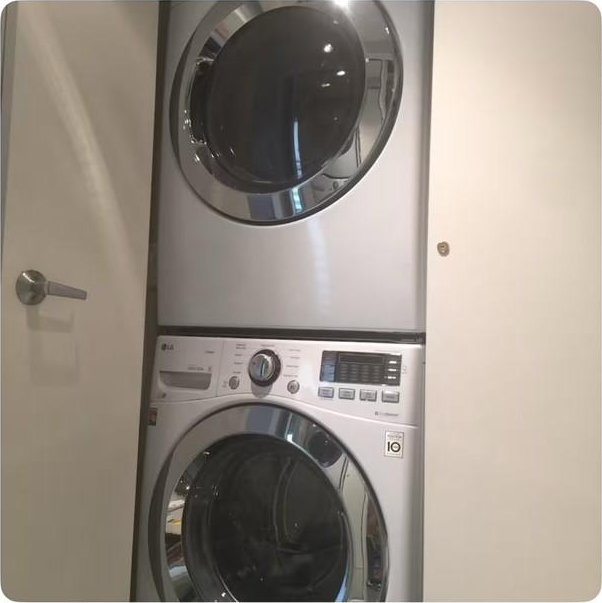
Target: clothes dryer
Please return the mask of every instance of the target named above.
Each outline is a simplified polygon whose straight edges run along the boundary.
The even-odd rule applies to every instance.
[[[201,2],[192,0],[170,4],[164,62],[159,173],[159,324],[166,326],[234,327],[370,331],[424,332],[426,176],[432,34],[432,3],[420,1],[314,0]]]
[[[139,512],[136,600],[232,601],[396,601],[421,599],[421,431],[424,348],[420,345],[174,337],[158,338]]]

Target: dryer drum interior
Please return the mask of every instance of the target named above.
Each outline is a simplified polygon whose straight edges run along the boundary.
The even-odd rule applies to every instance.
[[[165,501],[162,512],[164,563],[172,591],[179,600],[310,601],[383,600],[386,592],[387,548],[384,521],[371,489],[355,463],[344,451],[338,442],[321,428],[301,415],[278,407],[252,405],[223,411],[198,424],[182,439],[168,463],[176,485],[159,486],[157,496]],[[207,447],[202,444],[215,427],[224,426],[221,436]],[[200,446],[190,463],[185,460],[194,442]],[[245,422],[248,430],[232,429],[232,423]]]
[[[279,0],[219,4],[205,18],[192,36],[183,55],[174,81],[171,105],[172,138],[179,164],[190,186],[203,201],[230,218],[264,225],[300,218],[330,204],[355,183],[376,159],[390,132],[399,106],[402,76],[401,57],[392,24],[379,4],[371,0],[353,3],[344,8],[331,0]]]

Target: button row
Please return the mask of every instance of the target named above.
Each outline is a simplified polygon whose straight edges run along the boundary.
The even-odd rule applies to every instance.
[[[393,391],[383,391],[381,394],[381,401],[387,403],[399,403],[400,396],[399,392]],[[351,388],[338,388],[338,398],[345,400],[355,400],[355,389]],[[359,395],[359,399],[363,401],[371,401],[375,402],[377,399],[377,391],[373,390],[361,389]],[[318,387],[318,393],[319,397],[332,399],[334,396],[334,387]]]

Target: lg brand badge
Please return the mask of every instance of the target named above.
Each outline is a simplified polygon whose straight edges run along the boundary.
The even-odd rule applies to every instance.
[[[170,351],[174,349],[174,347],[173,343],[164,343],[161,345],[161,349],[164,351],[168,350]]]
[[[404,436],[403,432],[385,432],[385,456],[389,456],[393,457],[402,458],[403,456],[403,444]]]

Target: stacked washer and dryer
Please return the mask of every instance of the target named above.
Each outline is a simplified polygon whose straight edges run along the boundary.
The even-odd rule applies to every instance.
[[[159,336],[156,347],[140,497],[136,586],[137,600],[256,601],[396,601],[421,599],[422,437],[424,349],[426,184],[432,35],[432,3],[415,1],[329,0],[185,1],[169,4],[166,27],[159,168]]]

